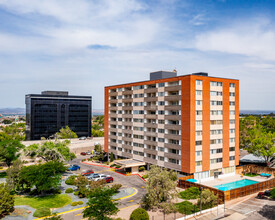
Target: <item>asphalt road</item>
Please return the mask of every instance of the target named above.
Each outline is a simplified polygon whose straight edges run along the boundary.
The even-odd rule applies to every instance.
[[[94,172],[98,173],[102,173],[110,175],[114,178],[114,184],[119,183],[117,184],[122,184],[123,187],[132,187],[134,188],[138,191],[135,195],[128,198],[122,199],[118,201],[119,205],[118,204],[118,208],[122,208],[138,204],[145,193],[145,183],[140,177],[136,176],[125,176],[112,171],[110,171],[110,169],[102,167],[88,165],[81,163],[81,160],[87,157],[83,156],[78,156],[78,158],[70,162],[70,164],[77,164],[81,167],[80,171],[73,171],[73,173],[79,173],[83,170],[90,169],[94,170]],[[62,217],[66,220],[78,220],[83,218],[81,212],[82,214],[83,209],[71,212],[62,215]]]

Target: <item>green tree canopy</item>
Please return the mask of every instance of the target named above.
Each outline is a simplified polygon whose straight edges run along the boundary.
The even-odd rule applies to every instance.
[[[18,192],[23,190],[22,185],[22,181],[20,176],[20,172],[23,166],[23,165],[22,161],[18,159],[19,160],[14,161],[13,165],[12,166],[8,168],[7,173],[7,181],[6,179],[9,189],[13,191]]]
[[[56,133],[57,138],[62,139],[78,138],[77,134],[71,130],[67,125],[65,128],[61,128],[59,131],[59,132]]]
[[[27,166],[28,167],[23,167],[20,172],[20,178],[22,182],[27,183],[28,187],[30,188],[33,186],[37,187],[36,188],[37,193],[41,193],[45,191],[47,191],[51,189],[57,189],[60,184],[61,184],[62,176],[61,176],[66,170],[66,168],[62,162],[52,161],[42,164]]]
[[[14,196],[10,194],[10,192],[7,186],[7,184],[1,183],[0,186],[0,218],[4,217],[3,216],[7,215],[13,211],[14,209]]]
[[[119,209],[117,207],[117,202],[113,201],[112,197],[115,193],[116,192],[112,189],[107,187],[105,188],[98,187],[93,190],[88,196],[89,200],[87,203],[88,207],[83,211],[83,217],[86,218],[98,220],[111,220],[112,218],[108,217],[117,213]]]
[[[76,158],[75,154],[71,152],[70,151],[69,146],[68,148],[69,141],[57,142],[47,141],[43,143],[39,145],[40,144],[34,144],[29,146],[25,148],[25,154],[28,156],[35,157],[33,156],[39,157],[46,161],[61,160],[63,160],[68,161],[73,159]]]
[[[13,163],[11,162],[15,161],[18,157],[19,159],[21,149],[25,148],[23,147],[25,146],[21,144],[20,141],[16,140],[5,140],[0,142],[0,161],[6,163],[8,167],[9,166]]]
[[[171,170],[169,171],[165,169],[161,169],[161,168],[155,165],[152,165],[149,172],[148,173],[148,178],[146,184],[146,195],[143,197],[142,202],[142,207],[146,209],[162,209],[164,213],[169,213],[169,210],[173,211],[176,208],[172,205],[171,200],[174,199],[177,195],[178,193],[176,189],[177,183],[176,184],[177,176],[176,172],[175,172]]]
[[[211,191],[207,189],[201,192],[201,199],[199,198],[197,203],[199,206],[201,202],[202,206],[202,209],[207,209],[213,207],[216,203],[217,205],[217,196]]]
[[[251,144],[247,147],[248,152],[253,154],[254,155],[259,157],[263,157],[267,165],[269,166],[270,164],[271,159],[275,158],[275,133],[262,131],[263,130],[258,130],[255,135],[255,138],[251,140]]]

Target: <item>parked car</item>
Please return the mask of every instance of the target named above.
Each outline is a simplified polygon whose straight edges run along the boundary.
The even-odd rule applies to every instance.
[[[94,171],[92,170],[84,170],[81,174],[82,176],[86,176],[94,173]]]
[[[71,165],[68,169],[69,171],[73,171],[80,170],[80,166],[75,164],[73,165]]]
[[[86,155],[91,155],[91,152],[89,150],[87,153],[86,151]]]
[[[84,136],[82,137],[80,137],[79,140],[84,140],[88,139]]]
[[[105,179],[106,183],[112,183],[113,181],[113,177],[110,176],[108,177],[103,178]]]
[[[84,156],[87,155],[87,154],[88,153],[84,152],[79,153]]]
[[[86,179],[93,180],[100,177],[98,173],[94,173],[86,176],[88,178]]]
[[[265,199],[265,197],[264,192],[259,192],[256,198],[261,199]]]
[[[97,181],[104,179],[107,177],[109,177],[109,175],[103,174],[97,174],[99,175],[95,175],[91,178],[90,179],[90,180]]]

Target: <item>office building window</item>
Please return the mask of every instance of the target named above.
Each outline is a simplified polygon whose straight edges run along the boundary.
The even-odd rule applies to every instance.
[[[235,156],[230,156],[229,159],[230,161],[235,160]]]
[[[229,103],[230,106],[235,106],[235,102],[232,101],[230,102]]]
[[[233,119],[231,119],[230,122],[230,124],[235,124],[235,120]]]
[[[196,131],[196,135],[199,136],[201,136],[202,135],[202,131]]]
[[[235,88],[235,83],[230,83],[229,87],[234,88]]]
[[[202,124],[202,120],[197,120],[196,123],[197,126],[201,126]]]
[[[230,146],[229,151],[235,151],[235,147],[231,147]]]
[[[165,83],[160,83],[159,82],[158,87],[164,87],[165,85]]]
[[[211,159],[210,162],[211,164],[218,163],[219,163],[223,161],[222,158],[218,158],[214,159]]]
[[[235,93],[234,92],[230,92],[229,95],[229,96],[234,97],[235,97]]]
[[[234,110],[230,110],[230,115],[235,115],[235,111]]]
[[[223,149],[221,148],[217,149],[210,149],[210,154],[215,154],[224,152],[223,151]]]
[[[202,105],[202,100],[196,100],[196,104],[198,105]]]
[[[230,133],[235,133],[235,129],[230,129]]]

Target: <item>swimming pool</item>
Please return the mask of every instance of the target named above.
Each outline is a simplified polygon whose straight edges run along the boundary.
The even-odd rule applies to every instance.
[[[244,180],[241,180],[233,182],[228,183],[215,186],[214,187],[220,190],[225,191],[246,186],[258,183],[259,182],[247,179],[242,179]]]

